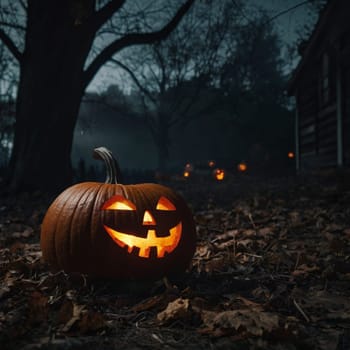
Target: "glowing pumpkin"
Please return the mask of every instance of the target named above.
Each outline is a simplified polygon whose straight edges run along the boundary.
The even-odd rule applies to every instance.
[[[240,162],[242,163],[239,163],[237,167],[239,172],[246,172],[247,170],[247,164],[244,162]]]
[[[294,152],[288,152],[287,156],[289,157],[287,158],[294,159],[295,155]]]
[[[191,173],[189,171],[185,170],[183,173],[183,177],[185,178],[189,178]]]
[[[215,166],[215,161],[211,160],[209,162],[208,160],[208,165],[211,169],[212,168]]]
[[[185,171],[192,172],[194,170],[194,166],[190,163],[186,163],[185,166]]]
[[[80,183],[68,188],[56,198],[49,208],[43,220],[41,231],[41,246],[44,259],[55,269],[62,269],[67,272],[77,272],[99,277],[106,277],[122,279],[154,279],[182,273],[188,268],[195,250],[195,226],[191,212],[183,199],[170,188],[156,184],[147,184],[127,185],[117,184],[116,171],[117,165],[110,151],[102,147],[95,150],[95,154],[106,162],[107,170],[107,179],[105,183],[91,182]]]
[[[215,169],[213,173],[214,174],[214,178],[218,181],[220,181],[224,180],[225,175],[225,171],[222,169]]]

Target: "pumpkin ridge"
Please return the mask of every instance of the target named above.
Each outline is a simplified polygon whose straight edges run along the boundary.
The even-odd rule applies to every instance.
[[[58,238],[60,238],[59,230],[60,222],[58,219],[55,223],[54,229],[50,227],[50,231],[45,235],[50,235],[52,238],[52,249],[50,253],[50,254],[54,254],[54,258],[50,261],[57,267],[62,268],[61,260],[59,256],[62,254],[59,254],[58,249],[59,244],[57,242]],[[63,214],[68,201],[64,200],[65,197],[68,197],[67,193],[63,192],[51,205],[48,210],[49,211],[55,210],[56,211],[58,205],[63,202],[63,203],[58,212],[58,213],[50,214],[50,220],[52,215],[54,215],[58,217],[62,217]],[[63,196],[63,201],[62,199]],[[52,221],[51,219],[50,222]]]
[[[46,237],[45,238],[45,246],[49,240],[51,242],[50,246],[47,250],[51,252],[47,255],[47,260],[51,263],[57,267],[59,266],[58,261],[58,254],[56,250],[56,232],[59,222],[55,220],[52,229],[49,233],[46,233],[46,236],[51,236],[51,240]],[[65,201],[60,207],[61,200],[60,202],[57,197],[51,204],[48,209],[48,211],[53,209],[53,210],[57,211],[56,216],[60,217],[62,213],[62,211],[65,205]],[[45,219],[50,221],[51,224],[52,220],[49,218],[45,218]],[[51,253],[54,256],[50,257]]]
[[[139,205],[140,201],[143,205],[144,201],[143,203],[142,193],[140,191],[139,186],[133,185],[132,184],[131,191],[130,190],[129,192],[127,188],[125,188],[125,192],[127,192],[129,198],[133,203],[138,202],[138,203],[137,207],[141,206]],[[139,208],[137,208],[136,215],[136,219],[139,226],[141,223],[141,217],[143,214],[142,212],[140,215],[139,210]],[[130,197],[131,194],[131,199]],[[141,201],[140,199],[141,197]]]
[[[142,207],[151,208],[151,204],[152,200],[151,201],[149,197],[148,199],[141,187],[138,187],[137,190],[137,198],[142,198],[137,200],[140,202],[141,202]],[[141,220],[143,216],[143,213],[140,213],[138,220],[141,226]]]
[[[87,192],[90,192],[91,188],[91,187],[86,188],[88,189],[84,188],[83,194],[82,192],[79,197],[75,202],[74,208],[71,216],[70,217],[69,225],[67,225],[67,229],[65,230],[70,233],[64,248],[69,252],[69,254],[66,258],[60,261],[60,266],[63,267],[69,266],[70,264],[71,257],[73,256],[71,249],[72,238],[75,234],[74,228],[74,224],[76,219],[76,213],[80,214],[80,212],[76,209],[80,209],[79,204],[84,197],[85,200],[85,196]],[[70,204],[70,200],[67,200],[65,204]],[[62,257],[66,256],[63,254],[61,254]],[[66,205],[64,205],[64,208],[66,208]],[[69,247],[66,246],[68,243]],[[72,230],[73,227],[73,232]]]
[[[93,214],[95,209],[95,204],[96,200],[95,193],[100,191],[104,184],[100,183],[96,183],[96,186],[87,188],[89,190],[85,192],[83,196],[85,201],[92,204],[88,206],[88,212],[87,210],[83,212],[83,220],[79,217],[78,223],[80,223],[80,221],[86,222],[86,218],[92,217]],[[79,232],[79,241],[81,241],[81,235],[83,235],[84,241],[84,243],[87,239],[88,236],[89,238],[88,242],[91,242],[91,229],[92,225],[90,223],[90,227],[84,227],[84,232]],[[92,200],[91,201],[87,200],[91,194],[92,198]],[[73,234],[76,232],[74,229]],[[71,245],[71,248],[73,248],[73,245]],[[82,198],[78,201],[80,202]],[[72,239],[73,235],[71,235]],[[77,205],[78,207],[78,202]],[[73,251],[72,254],[73,256]]]
[[[102,183],[100,187],[99,187],[97,191],[96,190],[94,191],[95,195],[94,201],[92,207],[92,212],[90,216],[88,216],[92,218],[90,224],[89,237],[93,247],[96,240],[96,226],[102,225],[101,220],[95,215],[92,214],[96,213],[100,213],[102,210],[100,203],[105,201],[105,196],[106,198],[105,192],[107,192],[107,197],[111,199],[111,193],[109,192],[115,192],[115,186],[119,186],[117,187],[120,188],[120,184],[114,184],[112,187],[111,184],[106,183]],[[99,199],[102,198],[102,200]]]

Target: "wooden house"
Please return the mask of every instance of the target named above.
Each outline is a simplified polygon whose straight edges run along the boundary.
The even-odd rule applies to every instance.
[[[305,172],[324,169],[350,167],[350,0],[330,0],[323,10],[309,40],[302,45],[301,59],[293,74],[288,87],[288,95],[295,96],[296,108],[295,136],[296,140],[296,171]]]

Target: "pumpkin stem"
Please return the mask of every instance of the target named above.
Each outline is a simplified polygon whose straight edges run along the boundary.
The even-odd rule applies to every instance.
[[[112,184],[117,184],[121,179],[121,172],[118,164],[115,158],[113,157],[112,152],[105,147],[99,147],[94,149],[93,153],[93,157],[94,159],[103,160],[106,166],[106,178],[105,183]]]

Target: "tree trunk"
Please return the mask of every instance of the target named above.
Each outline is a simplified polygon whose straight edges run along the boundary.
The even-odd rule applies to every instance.
[[[70,158],[74,129],[84,88],[82,83],[84,64],[93,40],[93,35],[83,31],[77,18],[76,10],[69,1],[57,1],[37,0],[30,3],[28,7],[28,16],[25,51],[24,56],[20,69],[20,79],[17,102],[14,146],[10,166],[10,189],[14,191],[38,189],[52,191],[60,190],[72,182],[72,170]]]
[[[156,135],[157,139],[156,140],[156,144],[158,156],[158,162],[157,166],[159,174],[166,174],[167,170],[167,164],[169,153],[169,145],[170,141],[169,136],[169,129],[167,117],[163,111],[158,114],[158,129]]]
[[[147,44],[165,39],[193,4],[194,0],[188,0],[165,26],[159,30],[147,33],[130,33],[113,41],[91,60],[84,73],[84,69],[96,32],[123,5],[123,1],[106,1],[103,7],[95,11],[96,0],[28,0],[25,46],[22,54],[5,32],[0,31],[0,37],[12,53],[20,62],[20,78],[17,101],[15,136],[10,165],[9,187],[11,191],[32,190],[37,189],[55,192],[71,184],[72,174],[70,159],[74,130],[82,96],[86,87],[98,70],[112,55],[128,46]]]
[[[158,146],[158,154],[157,169],[160,174],[166,174],[167,170],[167,161],[168,156],[167,152],[164,148],[164,146]]]

